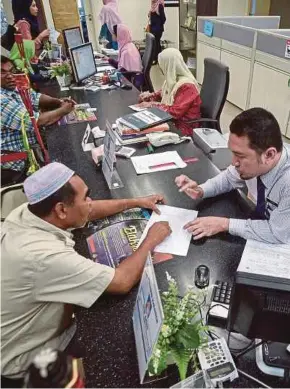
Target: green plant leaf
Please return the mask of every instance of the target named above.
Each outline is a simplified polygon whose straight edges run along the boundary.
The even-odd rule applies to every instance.
[[[167,367],[167,353],[162,353],[159,358],[157,363],[156,359],[152,358],[151,359],[148,366],[148,371],[150,375],[160,375]]]
[[[190,350],[186,349],[182,347],[172,347],[171,350],[171,354],[178,368],[180,379],[183,380],[186,378],[187,368],[188,370],[188,365],[191,359],[193,352]]]
[[[199,330],[196,324],[185,324],[176,334],[176,342],[181,344],[186,348],[192,349],[196,349],[199,347],[200,343],[200,339]]]

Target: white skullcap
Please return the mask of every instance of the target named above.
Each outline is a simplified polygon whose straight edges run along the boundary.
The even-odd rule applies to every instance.
[[[30,205],[38,203],[47,198],[53,194],[69,181],[71,177],[76,173],[66,166],[62,164],[57,162],[53,162],[43,167],[27,178],[24,182],[24,191]]]

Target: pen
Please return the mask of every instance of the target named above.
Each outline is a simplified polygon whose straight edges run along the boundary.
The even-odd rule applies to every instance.
[[[176,162],[167,162],[169,163],[165,163],[156,165],[149,166],[149,169],[156,169],[164,167],[173,166],[177,165],[174,163]]]
[[[176,162],[167,162],[169,163],[165,163],[156,165],[149,166],[149,169],[156,169],[164,167],[173,166],[177,165],[174,163]],[[186,163],[193,163],[198,161],[198,158],[192,157],[188,158],[184,158],[183,161]]]

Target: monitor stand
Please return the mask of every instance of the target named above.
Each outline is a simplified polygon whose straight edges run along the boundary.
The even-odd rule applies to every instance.
[[[290,366],[290,354],[286,350],[287,344],[270,342],[268,343],[264,343],[256,348],[256,362],[259,369],[264,373],[269,375],[283,378],[285,374],[285,370],[289,372]],[[260,340],[256,339],[256,344],[260,342]]]

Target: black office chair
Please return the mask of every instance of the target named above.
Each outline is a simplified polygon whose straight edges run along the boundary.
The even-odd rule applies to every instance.
[[[220,123],[220,116],[224,106],[228,93],[230,76],[228,67],[222,63],[211,58],[205,58],[204,63],[204,76],[200,94],[202,102],[201,107],[201,118],[193,120],[187,121],[187,123],[203,123],[203,127],[214,128],[221,132]]]
[[[150,70],[153,62],[153,58],[155,49],[155,44],[156,44],[154,35],[148,32],[146,34],[146,42],[145,49],[144,53],[142,57],[143,72],[145,81],[145,87],[150,92],[154,92],[153,86],[150,77]]]

